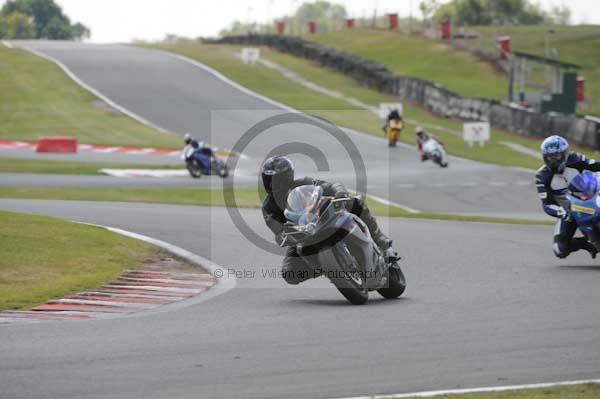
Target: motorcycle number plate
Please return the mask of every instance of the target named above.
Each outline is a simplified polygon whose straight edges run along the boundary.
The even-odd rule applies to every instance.
[[[571,208],[572,211],[584,213],[589,215],[593,215],[597,212],[596,211],[595,209],[582,206],[578,205],[572,205]]]

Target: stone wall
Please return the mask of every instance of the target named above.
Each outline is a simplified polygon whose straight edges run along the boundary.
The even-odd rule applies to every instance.
[[[465,98],[430,81],[421,79],[396,75],[379,63],[296,37],[273,35],[249,35],[245,36],[230,36],[211,42],[216,43],[261,46],[265,46],[316,62],[323,66],[347,75],[363,85],[385,94],[393,95],[425,108],[439,116],[470,121],[489,121],[492,127],[505,130],[512,133],[524,136],[543,137],[553,134],[561,134],[573,142],[592,149],[600,149],[600,124],[592,121],[572,116],[551,116],[509,106],[498,101],[478,98]]]

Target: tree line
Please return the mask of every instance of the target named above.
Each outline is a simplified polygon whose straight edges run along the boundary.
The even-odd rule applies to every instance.
[[[564,5],[556,5],[547,10],[542,9],[539,4],[529,0],[453,0],[444,4],[439,0],[422,0],[419,5],[423,21],[439,22],[450,19],[457,25],[468,26],[500,24],[507,25],[530,25],[547,23],[564,24],[570,23],[571,15],[570,9]],[[293,15],[278,19],[286,22],[290,33],[301,34],[305,31],[308,21],[315,21],[319,31],[329,31],[341,28],[348,14],[343,5],[337,4],[324,0],[312,2],[304,2]],[[274,22],[260,24],[240,21],[235,21],[228,27],[220,32],[220,36],[243,34],[250,32],[259,33],[274,32]]]
[[[539,4],[529,0],[456,0],[443,4],[438,0],[423,0],[419,7],[425,19],[431,19],[438,21],[450,19],[456,24],[465,26],[504,25],[531,25],[547,23],[566,24],[570,23],[571,11],[566,5],[555,5],[546,11]]]
[[[90,30],[84,25],[80,23],[76,23],[72,24],[68,16],[64,14],[63,9],[52,0],[10,0],[4,4],[0,12],[0,39],[39,39],[62,40],[80,40],[90,37]]]

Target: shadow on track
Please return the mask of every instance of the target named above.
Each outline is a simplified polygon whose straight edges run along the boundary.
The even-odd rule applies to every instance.
[[[406,298],[402,297],[393,299],[378,298],[374,297],[369,299],[367,303],[361,306],[353,305],[343,298],[337,299],[317,299],[313,298],[301,299],[292,299],[286,302],[292,306],[297,305],[312,305],[330,307],[350,307],[381,306],[390,306],[397,305],[401,302],[409,302],[411,298]]]
[[[557,267],[560,269],[567,270],[577,270],[596,271],[596,272],[600,271],[600,265],[562,265]]]

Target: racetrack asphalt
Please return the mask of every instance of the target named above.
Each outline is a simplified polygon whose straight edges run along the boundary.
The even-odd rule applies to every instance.
[[[0,200],[0,209],[50,215],[72,220],[110,225],[161,239],[210,258],[224,267],[256,276],[238,278],[238,287],[206,302],[172,312],[137,318],[0,326],[0,379],[3,398],[190,398],[213,397],[275,398],[330,398],[370,394],[595,378],[599,377],[600,341],[600,268],[586,254],[575,254],[563,261],[555,259],[550,250],[551,227],[382,219],[384,227],[396,239],[409,287],[401,300],[382,300],[375,292],[366,306],[352,306],[323,278],[294,287],[286,286],[280,278],[260,277],[279,267],[280,257],[257,249],[238,233],[224,209],[187,206],[21,200]],[[257,210],[242,210],[242,214],[260,234],[268,235]]]
[[[242,275],[236,288],[203,303],[162,314],[121,319],[0,326],[0,398],[121,398],[129,396],[151,398],[239,397],[252,398],[330,398],[368,394],[596,378],[600,375],[600,309],[600,268],[584,253],[575,254],[564,260],[557,260],[551,253],[552,227],[441,222],[400,219],[381,219],[382,228],[396,240],[409,286],[402,300],[386,301],[373,294],[367,306],[352,307],[324,278],[294,287],[286,286],[281,278],[266,276],[279,269],[281,257],[258,249],[240,234],[223,208],[140,204],[19,200],[0,200],[0,209],[41,214],[117,227],[161,239],[199,254]],[[253,123],[276,112],[272,105],[236,90],[204,70],[163,53],[122,46],[40,42],[23,44],[60,59],[80,78],[126,108],[159,125],[179,133],[191,131],[229,149]],[[421,210],[521,215],[540,211],[531,173],[453,158],[449,170],[420,163],[412,149],[400,148],[389,152],[381,138],[349,133],[367,165],[369,192]],[[331,171],[319,174],[354,186],[351,162],[337,143],[309,127],[289,125],[268,137],[255,140],[246,152],[250,159],[241,163],[245,171],[256,171],[258,164],[273,147],[300,137],[324,151]],[[270,237],[258,210],[240,210],[251,226],[266,239]],[[302,173],[313,173],[316,167],[304,156],[293,157]],[[114,178],[86,176],[92,184],[118,184]]]
[[[272,127],[250,142],[244,153],[250,158],[240,161],[238,167],[248,174],[256,175],[261,162],[273,148],[292,142],[300,142],[314,146],[323,153],[328,165],[319,172],[314,162],[305,155],[293,155],[299,174],[341,181],[353,189],[358,187],[353,161],[364,162],[367,173],[368,193],[423,211],[453,213],[508,214],[514,217],[524,217],[541,211],[533,185],[533,173],[455,158],[448,169],[441,169],[431,163],[420,163],[415,150],[401,147],[389,151],[383,139],[358,133],[346,132],[343,141],[353,143],[358,149],[361,156],[352,158],[339,142],[320,129],[300,123],[291,123],[283,126]],[[119,45],[102,45],[42,41],[38,42],[11,42],[16,46],[37,51],[60,61],[80,79],[113,101],[156,125],[178,133],[191,132],[217,146],[231,149],[251,127],[268,117],[282,113],[282,109],[262,99],[250,95],[217,78],[209,71],[163,52]],[[91,176],[86,178],[91,182],[99,180]]]

